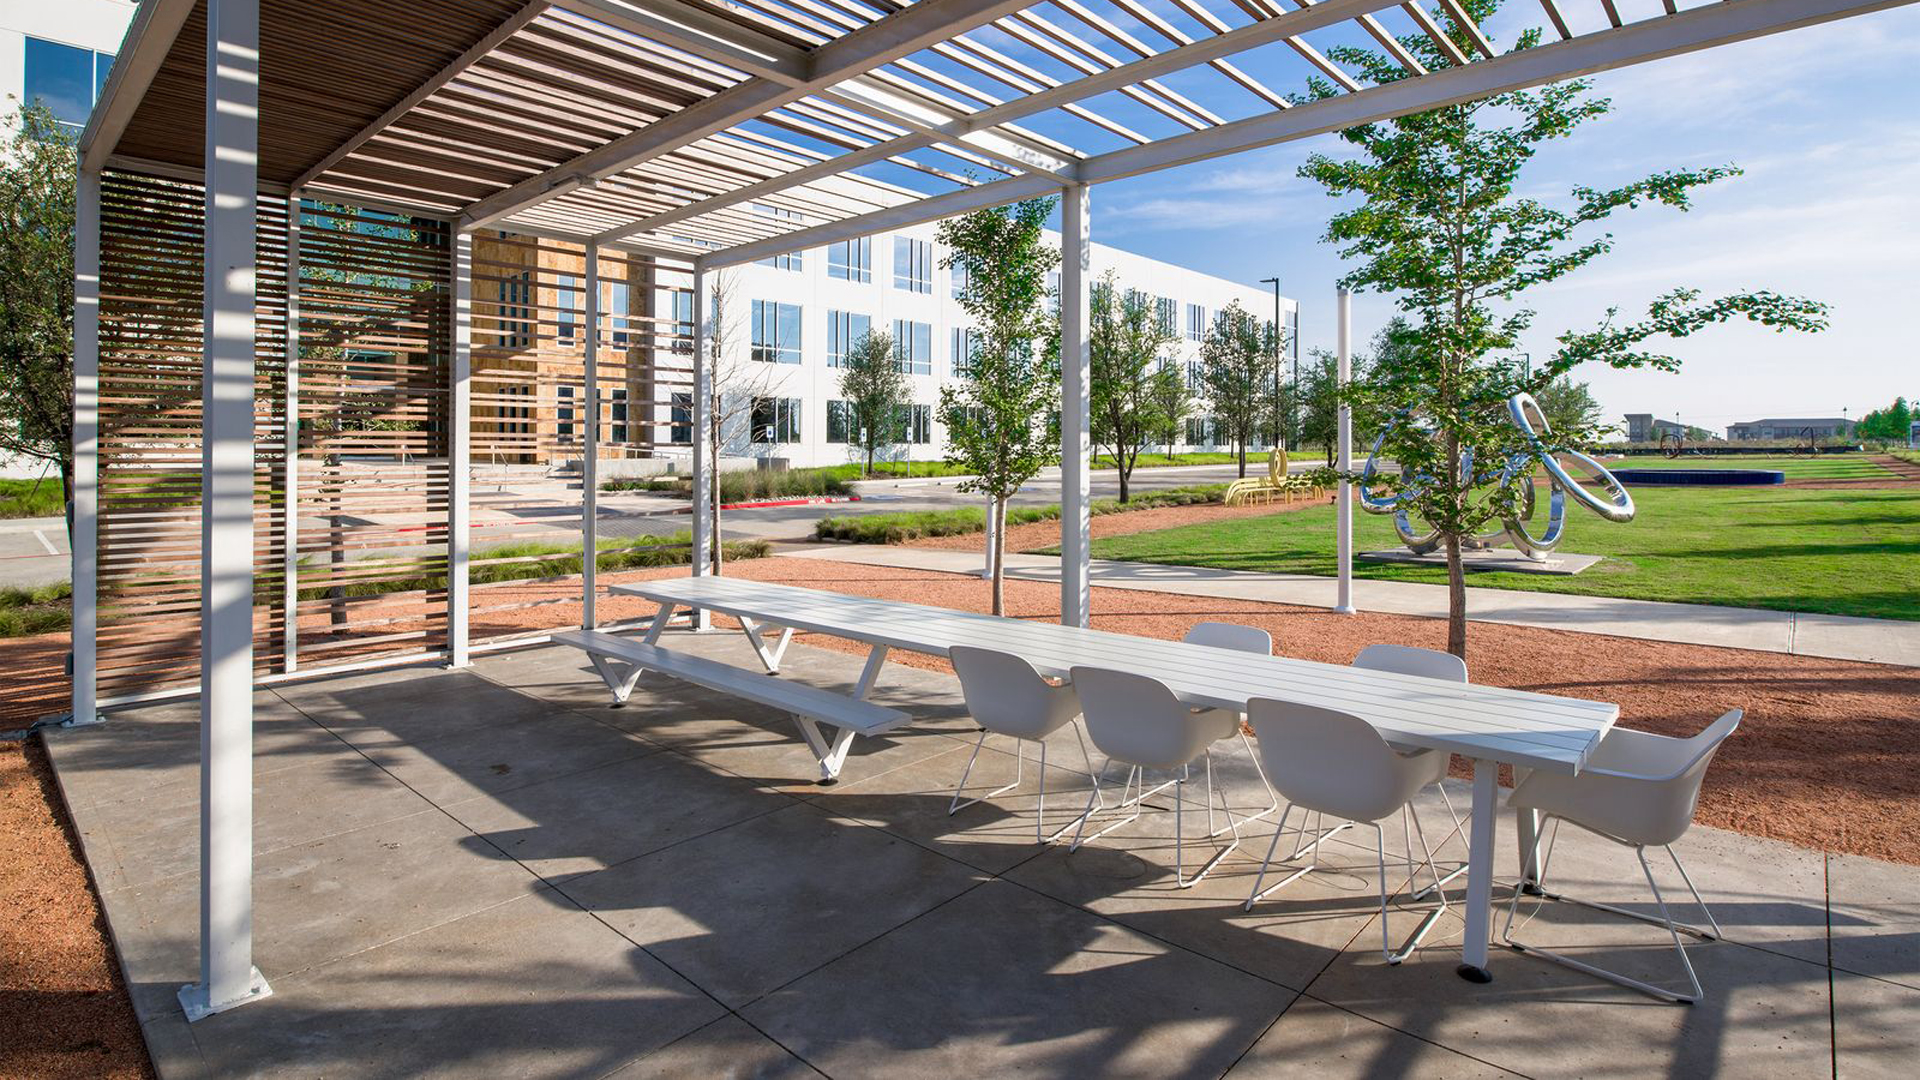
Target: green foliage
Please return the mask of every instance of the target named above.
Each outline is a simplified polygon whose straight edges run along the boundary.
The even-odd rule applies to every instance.
[[[54,463],[63,481],[71,476],[74,276],[73,262],[77,161],[73,139],[45,106],[37,103],[18,109],[10,119],[15,135],[0,156],[0,454],[14,454]]]
[[[45,477],[35,480],[0,479],[0,519],[62,516],[65,512],[64,490],[59,479],[52,477]]]
[[[815,539],[871,544],[900,543],[915,539],[979,533],[985,531],[986,515],[979,507],[960,507],[944,510],[825,517],[816,522]],[[1217,484],[1164,489],[1142,493],[1127,503],[1106,499],[1093,501],[1089,508],[1091,517],[1160,507],[1220,503],[1227,485]],[[1041,506],[1008,506],[1005,519],[1010,526],[1059,519],[1060,507],[1056,504]]]
[[[501,582],[565,578],[583,573],[582,545],[527,541],[496,545],[475,553],[469,569],[469,581],[476,585]],[[690,562],[691,531],[683,530],[667,535],[599,539],[595,566],[602,572],[685,565]],[[425,573],[411,577],[354,584],[338,590],[328,587],[300,589],[302,600],[325,599],[338,594],[350,597],[375,596],[401,592],[445,589],[445,573]],[[771,554],[770,545],[765,540],[726,541],[724,556],[728,560],[760,558]]]
[[[1529,373],[1498,357],[1513,353],[1535,313],[1513,303],[1530,289],[1558,281],[1612,250],[1612,236],[1594,229],[1617,212],[1651,203],[1685,211],[1695,189],[1739,174],[1731,166],[1665,171],[1614,188],[1578,186],[1556,206],[1520,194],[1525,169],[1543,144],[1564,138],[1611,107],[1576,80],[1449,106],[1343,131],[1352,154],[1312,156],[1299,173],[1351,205],[1331,218],[1324,237],[1356,264],[1342,284],[1391,294],[1416,331],[1412,348],[1349,389],[1355,405],[1401,421],[1388,424],[1385,451],[1404,471],[1379,485],[1440,533],[1449,557],[1450,650],[1465,653],[1465,593],[1459,558],[1461,541],[1519,509],[1523,470],[1504,471],[1509,458],[1535,449],[1507,420],[1506,401],[1514,392],[1540,393],[1583,363],[1674,371],[1679,360],[1647,346],[1655,338],[1678,338],[1739,316],[1780,330],[1824,328],[1824,305],[1761,291],[1703,301],[1696,289],[1676,288],[1653,301],[1644,317],[1625,322],[1610,308],[1596,328],[1560,334],[1556,351]],[[1331,57],[1378,85],[1408,78],[1407,68],[1390,56],[1350,45],[1329,50]],[[1426,37],[1407,37],[1401,43],[1431,70],[1455,65]],[[1502,0],[1462,0],[1467,14],[1484,23]],[[1448,15],[1436,13],[1448,36],[1469,53],[1472,44]],[[1315,77],[1311,96],[1331,97],[1337,88]],[[1539,32],[1521,33],[1515,51],[1537,46]],[[1556,431],[1543,444],[1550,451],[1567,445]]]
[[[866,471],[871,473],[876,455],[884,447],[903,441],[906,433],[902,421],[902,406],[910,403],[910,385],[906,373],[894,354],[895,344],[890,334],[883,331],[866,333],[848,350],[841,363],[839,389],[846,404],[850,444],[864,451]]]
[[[1533,395],[1551,429],[1563,442],[1584,449],[1589,448],[1611,429],[1603,425],[1604,410],[1592,396],[1588,382],[1575,383],[1570,376],[1562,376]]]
[[[1241,476],[1245,476],[1247,448],[1271,412],[1272,395],[1278,383],[1275,329],[1241,308],[1236,300],[1217,314],[1201,345],[1201,388],[1213,418],[1237,450]]]
[[[1173,400],[1162,385],[1169,367],[1160,363],[1160,352],[1178,340],[1173,328],[1161,324],[1154,306],[1144,294],[1129,289],[1123,297],[1110,270],[1092,291],[1089,324],[1091,439],[1095,451],[1105,447],[1118,470],[1119,501],[1128,502],[1130,477],[1142,450],[1168,427],[1162,412],[1163,398]]]
[[[1909,436],[1915,413],[1903,396],[1896,398],[1892,404],[1884,408],[1870,411],[1857,422],[1855,434],[1858,439],[1891,442],[1904,445]]]
[[[13,587],[0,587],[0,638],[24,636],[66,630],[70,625],[71,587],[65,582],[28,589]]]

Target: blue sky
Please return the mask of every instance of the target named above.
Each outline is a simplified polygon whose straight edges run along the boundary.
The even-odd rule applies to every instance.
[[[1616,110],[1540,156],[1530,172],[1529,195],[1561,198],[1574,185],[1612,186],[1664,168],[1737,163],[1747,173],[1700,192],[1691,213],[1645,208],[1614,220],[1615,252],[1527,301],[1540,313],[1527,346],[1538,356],[1548,353],[1559,330],[1595,325],[1612,304],[1630,316],[1667,289],[1686,284],[1712,293],[1767,288],[1831,303],[1832,328],[1825,333],[1780,335],[1742,323],[1713,328],[1669,347],[1684,362],[1680,374],[1582,369],[1608,413],[1650,412],[1711,428],[1762,416],[1858,415],[1901,394],[1920,394],[1920,188],[1920,95],[1912,75],[1920,63],[1920,4],[1604,74],[1592,80]],[[1302,300],[1302,344],[1332,346],[1334,282],[1343,270],[1334,247],[1318,242],[1326,219],[1339,205],[1294,175],[1298,164],[1315,149],[1336,153],[1341,143],[1323,137],[1094,188],[1092,222],[1095,240],[1249,283],[1278,274],[1288,295]],[[1362,341],[1393,312],[1386,299],[1364,294],[1355,300],[1355,337]],[[1490,26],[1497,45],[1511,44],[1517,26],[1537,20],[1538,6],[1513,4]]]

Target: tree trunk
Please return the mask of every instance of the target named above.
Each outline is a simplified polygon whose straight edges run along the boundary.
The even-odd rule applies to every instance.
[[[1448,571],[1448,651],[1464,661],[1466,657],[1467,638],[1466,600],[1460,536],[1450,533],[1445,537]]]
[[[865,470],[863,475],[867,478],[872,478],[874,474],[874,464],[875,452],[874,447],[870,445],[867,450]]]
[[[1006,506],[1004,499],[995,498],[990,511],[994,518],[994,542],[991,557],[992,568],[991,583],[991,613],[996,616],[1005,615],[1004,592],[1004,556],[1005,552]]]
[[[711,487],[701,496],[711,500],[712,510],[712,526],[708,558],[712,576],[722,576],[721,505],[721,495],[719,457],[720,444],[719,419],[716,410],[711,443],[712,449],[709,458],[712,475]],[[716,409],[718,403],[716,394]]]
[[[1116,453],[1115,462],[1118,475],[1118,503],[1125,504],[1129,502],[1129,489],[1130,475],[1133,465],[1133,461]]]
[[[1246,477],[1247,460],[1247,449],[1245,440],[1241,440],[1236,443],[1237,448],[1238,466],[1238,478],[1243,479]]]

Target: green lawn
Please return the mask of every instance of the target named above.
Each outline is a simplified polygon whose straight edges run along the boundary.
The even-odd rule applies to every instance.
[[[65,507],[62,486],[59,475],[39,480],[0,479],[0,518],[56,517],[64,515]]]
[[[1636,455],[1606,460],[1608,468],[1763,469],[1783,472],[1788,479],[1886,479],[1895,475],[1883,466],[1869,460],[1866,454],[1845,454],[1803,458],[1767,455],[1685,456],[1673,460],[1659,455]]]
[[[1920,620],[1920,494],[1910,489],[1802,490],[1781,488],[1669,489],[1641,487],[1633,491],[1639,513],[1632,523],[1615,525],[1571,505],[1564,551],[1608,556],[1582,574],[1569,577],[1483,572],[1468,575],[1473,586]],[[1287,573],[1334,575],[1334,511],[1330,505],[1299,511],[1096,540],[1095,558]],[[1355,510],[1356,551],[1399,547],[1390,519]],[[1444,568],[1356,563],[1355,574],[1363,578],[1444,583]]]

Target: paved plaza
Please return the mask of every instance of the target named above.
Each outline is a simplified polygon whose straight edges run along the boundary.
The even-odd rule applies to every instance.
[[[160,1075],[585,1077],[1006,1075],[1073,1076],[1908,1075],[1920,1011],[1920,870],[1696,827],[1679,846],[1729,940],[1690,948],[1708,995],[1695,1007],[1667,1005],[1507,950],[1495,950],[1490,987],[1458,980],[1460,894],[1416,957],[1396,969],[1383,963],[1371,848],[1332,848],[1322,867],[1246,913],[1241,908],[1272,825],[1264,822],[1197,888],[1174,887],[1172,813],[1155,811],[1077,851],[1035,843],[1036,765],[1016,791],[948,817],[948,800],[975,738],[953,678],[894,664],[874,697],[924,719],[886,738],[856,741],[841,784],[826,788],[786,717],[653,675],[617,711],[579,651],[547,647],[481,655],[470,671],[406,668],[265,689],[256,696],[255,952],[273,997],[187,1026],[174,992],[197,976],[198,702],[155,704],[47,738]],[[1657,981],[1680,977],[1660,930],[1556,905],[1526,925],[1525,939]],[[1566,891],[1652,911],[1630,853],[1567,829],[1549,872]],[[1047,778],[1049,832],[1084,805],[1086,781],[1066,731]],[[787,676],[838,689],[854,684],[860,664],[847,655],[795,644]],[[1223,787],[1242,814],[1264,803],[1245,751],[1223,742],[1214,755]],[[671,635],[673,647],[744,666],[753,658],[738,635]],[[1013,756],[989,749],[974,773],[981,792],[1013,778]],[[1391,914],[1396,939],[1427,907],[1401,894]],[[1501,821],[1499,881],[1515,875],[1511,817]],[[1432,791],[1419,803],[1430,835],[1452,827]],[[1443,868],[1462,859],[1457,839],[1440,852]]]

